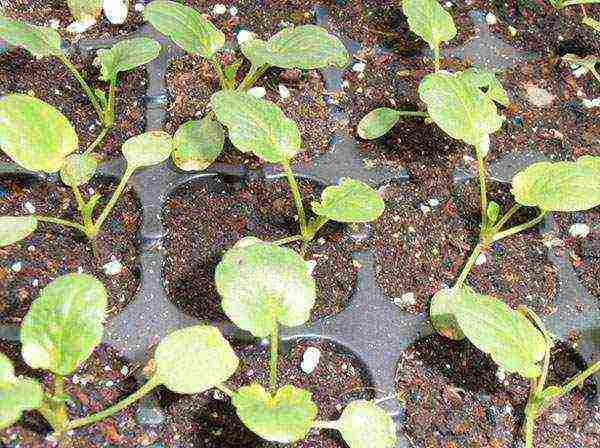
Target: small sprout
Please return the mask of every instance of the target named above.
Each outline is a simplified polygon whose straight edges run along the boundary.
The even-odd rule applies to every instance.
[[[175,165],[183,171],[200,171],[204,170],[214,162],[223,150],[225,137],[222,125],[209,117],[205,117],[200,121],[190,121],[179,127],[174,136],[173,141],[174,150],[172,154],[172,158]]]
[[[312,207],[315,215],[322,216],[334,221],[348,223],[359,223],[374,221],[378,219],[384,211],[385,205],[377,191],[361,181],[347,178],[342,178],[339,185],[327,187],[322,193],[320,202],[312,201]]]

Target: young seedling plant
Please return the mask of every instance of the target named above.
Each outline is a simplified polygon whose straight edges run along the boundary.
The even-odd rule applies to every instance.
[[[55,108],[40,100],[30,96],[21,94],[13,94],[0,97],[0,149],[19,165],[29,171],[52,173],[59,172],[63,183],[72,189],[81,218],[81,223],[55,217],[38,215],[22,216],[0,216],[0,247],[7,246],[23,239],[36,230],[39,222],[53,223],[77,229],[87,237],[97,255],[95,240],[105,221],[122,195],[129,180],[137,169],[158,164],[169,158],[173,145],[171,136],[163,132],[154,131],[139,135],[128,140],[123,144],[121,150],[126,162],[125,171],[116,189],[96,219],[94,213],[101,197],[97,192],[86,201],[81,192],[80,187],[88,182],[95,174],[98,163],[96,158],[88,153],[75,153],[78,147],[78,139],[73,127],[66,117]]]
[[[36,26],[20,21],[0,16],[0,37],[12,45],[23,48],[32,54],[35,58],[54,57],[61,61],[74,76],[91,103],[103,128],[98,136],[89,146],[86,152],[90,152],[100,144],[115,123],[117,82],[119,73],[131,70],[148,63],[155,59],[160,54],[160,44],[153,39],[142,37],[124,40],[117,43],[109,49],[98,50],[94,64],[100,67],[101,73],[100,79],[108,83],[108,94],[100,89],[92,89],[62,47],[60,34],[52,28]]]

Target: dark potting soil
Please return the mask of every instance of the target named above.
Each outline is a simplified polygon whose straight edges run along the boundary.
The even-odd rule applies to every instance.
[[[363,366],[357,358],[343,349],[326,340],[305,340],[294,340],[290,345],[289,353],[281,353],[279,363],[279,386],[290,384],[310,391],[319,411],[318,420],[336,420],[347,404],[358,399],[373,399],[374,393],[368,379],[363,373]],[[229,399],[218,391],[209,391],[203,394],[190,396],[175,396],[167,392],[161,396],[171,417],[169,428],[164,441],[171,447],[239,448],[277,447],[282,445],[266,442],[259,438],[246,428],[237,417]],[[268,387],[268,347],[254,345],[236,349],[241,361],[239,370],[227,383],[228,387],[235,389],[256,382]],[[297,448],[342,448],[347,446],[336,431],[312,429],[306,439],[286,446]],[[322,353],[318,366],[312,373],[306,374],[300,368],[303,355],[307,347],[317,347]]]
[[[225,252],[243,237],[254,236],[269,241],[298,234],[299,229],[294,217],[296,212],[287,183],[284,179],[267,182],[256,179],[245,184],[224,182],[215,178],[207,182],[197,181],[179,188],[167,204],[164,220],[168,232],[165,243],[167,254],[165,270],[165,285],[169,297],[187,313],[201,319],[224,319],[214,281],[214,270]],[[313,260],[316,264],[313,275],[316,281],[318,292],[317,301],[312,313],[313,320],[334,314],[342,310],[353,292],[356,282],[356,268],[352,262],[351,243],[345,237],[342,225],[332,224],[325,227],[308,247],[307,260]],[[320,193],[320,189],[305,181],[300,181],[300,187],[307,211],[311,201]],[[294,248],[300,250],[300,245],[295,243]]]
[[[107,288],[109,300],[108,310],[110,314],[117,313],[130,302],[138,288],[139,276],[136,260],[136,234],[141,221],[138,201],[133,193],[125,193],[105,222],[97,239],[100,261],[95,258],[87,241],[77,230],[53,224],[40,222],[37,230],[27,238],[17,243],[0,249],[0,321],[18,323],[27,312],[31,304],[39,295],[40,290],[52,280],[67,273],[79,271],[96,276]],[[62,184],[53,184],[9,176],[0,178],[0,215],[23,215],[31,213],[26,208],[33,206],[36,214],[77,221],[81,221],[71,190]],[[103,195],[96,211],[100,213],[116,186],[116,182],[103,179],[94,179],[81,190],[85,198],[89,197],[92,190]],[[103,266],[115,259],[121,263],[122,269],[118,275],[106,275]]]
[[[398,399],[404,402],[406,410],[405,431],[415,448],[445,447],[476,448],[484,447],[513,448],[520,445],[525,406],[529,392],[529,383],[517,375],[501,374],[492,360],[467,341],[457,342],[438,336],[431,336],[418,341],[401,354],[396,375],[396,390]],[[568,395],[560,399],[537,420],[535,435],[535,446],[539,448],[580,447],[594,447],[600,445],[600,408],[594,403],[596,391],[593,383],[589,379],[582,388],[576,388]],[[548,385],[562,384],[587,367],[572,348],[577,342],[571,341],[567,343],[560,343],[553,349]]]

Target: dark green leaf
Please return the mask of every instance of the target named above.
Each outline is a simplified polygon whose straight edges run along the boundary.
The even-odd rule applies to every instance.
[[[109,81],[116,78],[120,72],[128,71],[148,63],[155,59],[159,55],[161,48],[159,43],[153,39],[142,37],[120,41],[109,49],[104,49],[98,50],[94,64],[101,67],[101,79],[105,81]]]
[[[320,216],[324,216],[334,221],[350,223],[363,222],[369,222],[378,219],[384,211],[385,205],[377,191],[361,181],[347,178],[342,178],[338,186],[328,186],[322,193],[320,202],[313,201],[312,206],[314,213]]]
[[[208,117],[206,117],[200,121],[191,121],[183,124],[176,132],[174,138],[174,150],[172,154],[173,161],[177,167],[184,171],[202,171],[212,164],[223,150],[225,136],[223,128],[219,122],[215,121]]]

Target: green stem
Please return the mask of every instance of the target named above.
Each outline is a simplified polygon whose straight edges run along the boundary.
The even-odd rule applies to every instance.
[[[73,420],[67,425],[67,429],[71,430],[77,428],[91,424],[102,420],[113,415],[126,408],[141,398],[149,393],[155,388],[161,384],[159,379],[154,375],[147,383],[134,393],[113,406],[101,412],[79,419]]]
[[[223,384],[219,384],[215,386],[217,389],[224,393],[229,397],[232,397],[235,393],[234,391]]]
[[[93,240],[97,233],[91,216],[85,212],[86,206],[85,202],[82,196],[78,186],[72,184],[72,189],[77,202],[78,208],[83,219],[84,225],[88,239]]]
[[[260,67],[252,66],[250,70],[240,84],[237,89],[239,91],[245,91],[252,87],[257,80],[268,70],[269,66],[270,65],[266,64]]]
[[[580,385],[589,377],[596,373],[596,372],[600,371],[600,362],[597,363],[589,367],[569,381],[567,384],[562,387],[563,391],[563,395],[568,394],[571,390]]]
[[[217,58],[216,54],[211,60],[212,65],[219,77],[220,85],[223,90],[230,90],[233,88],[232,87],[225,76],[220,62]]]
[[[103,140],[107,134],[109,130],[109,128],[108,127],[104,127],[101,132],[93,142],[86,149],[84,154],[87,155],[91,153]]]
[[[525,420],[525,448],[534,448],[534,439],[535,421],[537,417],[537,413],[533,412],[526,411]]]
[[[462,270],[458,279],[456,283],[456,287],[460,288],[464,283],[468,275],[475,264],[478,258],[482,251],[482,245],[478,244],[474,249]]]
[[[97,98],[85,80],[74,65],[69,59],[66,55],[61,53],[58,57],[65,66],[70,70],[81,86],[84,92],[90,100],[100,120],[104,123],[103,111]]]
[[[312,427],[314,428],[321,429],[329,429],[338,430],[338,421],[325,421],[317,420],[312,423]]]
[[[43,216],[35,215],[35,216],[38,221],[51,223],[71,227],[81,231],[82,233],[87,234],[86,228],[80,224],[70,221],[57,218]]]
[[[511,208],[495,225],[493,229],[496,232],[500,231],[502,228],[522,206],[520,204],[516,204],[511,207]]]
[[[420,117],[425,118],[429,118],[430,116],[427,112],[415,111],[406,111],[398,110],[399,115],[403,116]]]
[[[309,223],[308,227],[308,231],[311,240],[313,239],[318,231],[330,221],[330,219],[324,216],[320,216],[316,219]]]
[[[274,322],[271,334],[271,346],[269,367],[270,369],[270,390],[273,395],[277,390],[277,369],[279,346],[279,336],[278,323]]]
[[[439,46],[435,46],[433,49],[434,53],[434,67],[436,72],[440,71],[441,67],[440,54],[440,50]]]
[[[310,239],[309,237],[306,216],[303,204],[302,199],[296,179],[291,169],[289,161],[284,161],[286,162],[282,162],[286,177],[288,181],[298,213],[298,218],[300,226],[302,236],[304,240]]]
[[[37,410],[51,426],[55,433],[60,434],[65,430],[65,423],[62,418],[58,415],[51,405],[51,401],[46,396]]]
[[[476,148],[476,153],[478,162],[479,180],[480,192],[480,196],[482,215],[482,222],[481,231],[483,232],[487,231],[488,227],[488,223],[487,210],[488,206],[487,195],[486,179],[485,164],[483,156],[481,150],[478,148]]]
[[[112,210],[118,200],[122,194],[130,178],[135,170],[128,165],[122,178],[117,188],[99,217],[94,226],[95,226],[96,232],[100,230],[104,222]]]
[[[495,242],[507,237],[518,233],[534,226],[538,224],[543,221],[547,214],[547,211],[541,211],[539,215],[535,218],[531,220],[526,223],[513,227],[501,232],[496,233],[491,241]]]
[[[109,95],[107,108],[105,114],[105,118],[103,122],[106,128],[110,128],[114,125],[116,114],[116,82],[117,82],[116,78],[111,78],[109,86]]]
[[[56,396],[60,396],[64,394],[64,378],[60,375],[54,375],[54,395]]]
[[[295,236],[291,236],[287,237],[271,242],[271,244],[279,246],[282,245],[301,240],[304,238],[300,235],[293,235]]]

